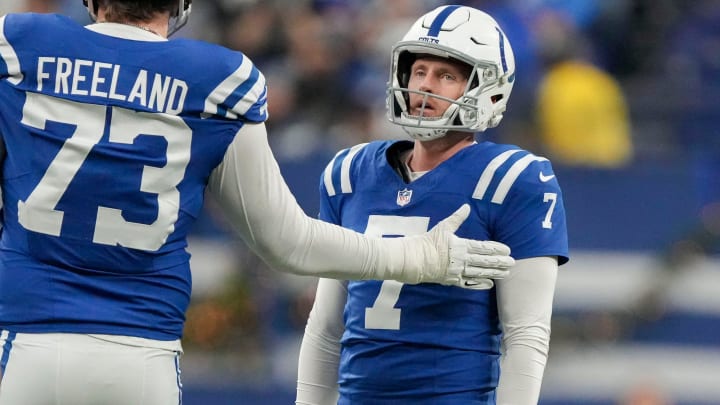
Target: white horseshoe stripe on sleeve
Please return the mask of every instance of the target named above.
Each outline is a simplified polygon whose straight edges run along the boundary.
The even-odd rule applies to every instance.
[[[493,195],[491,202],[497,204],[502,204],[512,186],[522,172],[532,163],[536,161],[547,161],[548,159],[543,157],[539,157],[532,154],[529,154],[515,161],[511,166],[504,174]],[[488,190],[491,182],[499,168],[504,164],[515,154],[522,151],[521,148],[504,152],[497,156],[490,162],[481,175],[474,192],[472,198],[479,199],[483,199]]]
[[[352,193],[352,186],[350,176],[350,169],[353,159],[361,149],[365,147],[367,143],[352,146],[345,156],[339,157],[346,149],[339,152],[334,157],[329,163],[325,169],[323,179],[324,184],[329,196],[333,196],[337,193],[333,181],[333,176],[335,173],[335,161],[340,157],[342,160],[339,170],[340,186],[340,193]]]
[[[5,37],[4,33],[5,19],[5,15],[0,18],[0,57],[5,63],[7,69],[8,79],[9,82],[16,85],[20,83],[24,77],[21,70],[18,57],[13,47],[9,43]]]
[[[482,200],[498,168],[506,162],[514,154],[523,151],[520,149],[515,149],[513,150],[509,150],[504,152],[492,159],[483,172],[475,188],[472,198]]]

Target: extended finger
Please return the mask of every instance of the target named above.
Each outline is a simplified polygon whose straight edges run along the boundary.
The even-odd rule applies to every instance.
[[[505,256],[510,255],[511,249],[506,245],[499,242],[493,241],[488,241],[468,240],[467,246],[468,252],[473,253],[487,255],[501,255]]]
[[[466,279],[471,279],[494,278],[496,279],[501,278],[505,278],[509,273],[509,269],[504,269],[483,267],[467,265],[464,269],[462,273],[462,277]]]
[[[515,265],[515,260],[510,256],[485,255],[483,254],[466,254],[466,265],[471,266],[487,268],[492,268],[507,269]]]

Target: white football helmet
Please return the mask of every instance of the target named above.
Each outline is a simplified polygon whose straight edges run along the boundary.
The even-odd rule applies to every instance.
[[[191,9],[192,0],[174,0],[178,2],[177,12],[173,15],[171,15],[171,20],[168,29],[168,37],[184,26],[187,22]],[[87,9],[91,19],[95,21],[97,17],[97,11],[98,7],[97,0],[83,0],[83,4]]]
[[[388,120],[401,126],[412,138],[423,141],[440,138],[450,131],[480,132],[498,125],[502,118],[513,86],[515,75],[514,55],[507,37],[494,19],[486,13],[470,7],[451,5],[439,7],[419,18],[412,26],[403,39],[392,48],[392,63],[387,94]],[[458,60],[467,64],[472,68],[464,94],[454,101],[422,91],[407,89],[411,65],[419,54],[425,54]],[[424,117],[421,110],[420,115],[410,115],[408,111],[408,93],[421,94],[426,97],[435,97],[452,103],[441,117]]]

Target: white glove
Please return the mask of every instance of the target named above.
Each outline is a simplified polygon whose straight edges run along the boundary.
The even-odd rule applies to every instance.
[[[480,241],[460,238],[451,234],[449,251],[450,261],[447,271],[447,278],[450,282],[445,284],[460,286],[464,288],[480,290],[491,289],[494,285],[493,279],[504,279],[509,273],[509,269],[516,263],[510,255],[510,249],[507,245],[493,241]]]
[[[446,285],[458,286],[464,288],[482,290],[492,288],[494,284],[493,279],[501,279],[507,276],[511,267],[516,263],[510,255],[510,248],[502,243],[491,241],[483,241],[461,238],[454,234],[470,213],[470,208],[468,204],[464,204],[459,209],[439,223],[431,230],[425,234],[404,238],[399,238],[395,240],[405,240],[404,244],[415,244],[415,246],[405,246],[406,255],[418,255],[414,257],[405,257],[406,266],[400,281],[411,284],[431,282]],[[408,271],[412,268],[417,269],[417,273]],[[422,261],[408,266],[414,260]]]

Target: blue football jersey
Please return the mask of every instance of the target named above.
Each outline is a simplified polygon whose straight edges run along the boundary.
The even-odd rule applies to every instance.
[[[245,55],[214,45],[186,39],[153,42],[118,38],[91,31],[61,15],[11,14],[0,18],[0,135],[7,151],[2,168],[3,226],[0,241],[0,328],[20,332],[58,332],[118,334],[173,341],[181,336],[191,288],[186,236],[193,221],[200,215],[208,176],[220,163],[237,132],[246,122],[263,122],[267,119],[265,78]]]
[[[512,257],[519,259],[542,256],[558,256],[561,264],[569,259],[565,217],[561,191],[549,161],[514,146],[484,142],[465,148],[417,180],[407,184],[391,163],[400,147],[411,148],[412,144],[405,141],[377,141],[340,151],[330,162],[322,175],[320,218],[363,233],[387,237],[424,233],[465,203],[471,204],[472,211],[457,233],[460,237],[503,242],[512,248]],[[345,332],[343,336],[339,375],[341,403],[364,404],[406,403],[421,404],[494,404],[494,391],[498,383],[501,334],[495,290],[477,291],[435,284],[406,285],[393,281],[350,281],[344,314]]]

